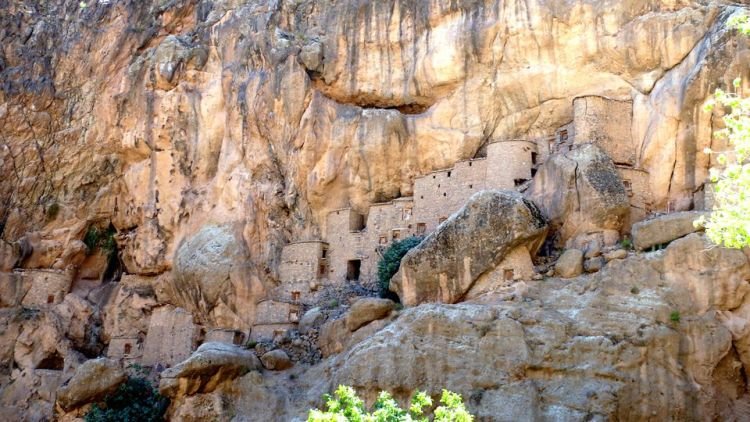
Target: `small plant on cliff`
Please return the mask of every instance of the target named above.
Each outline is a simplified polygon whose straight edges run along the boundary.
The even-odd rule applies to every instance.
[[[373,406],[372,411],[368,412],[362,399],[358,397],[352,387],[340,385],[333,395],[323,395],[327,411],[315,409],[309,411],[307,422],[425,422],[430,420],[428,411],[434,405],[431,397],[424,392],[418,391],[413,395],[408,409],[402,409],[388,392],[381,392]],[[474,418],[465,408],[461,395],[443,389],[440,401],[441,405],[434,409],[432,420],[436,422],[471,422]]]
[[[674,323],[679,323],[681,319],[681,316],[679,311],[675,310],[670,313],[670,321],[672,321]]]
[[[129,377],[127,381],[119,386],[116,392],[106,397],[103,403],[94,404],[85,416],[85,422],[155,422],[164,420],[164,416],[169,405],[170,400],[160,395],[145,378]]]
[[[389,296],[389,286],[390,280],[398,270],[402,259],[406,254],[410,250],[416,246],[422,241],[421,237],[413,236],[400,241],[395,241],[387,248],[378,264],[378,273],[380,292],[381,297],[385,297]]]
[[[732,148],[730,154],[718,153],[716,160],[723,168],[712,168],[710,177],[715,186],[715,205],[710,217],[698,220],[695,224],[705,226],[707,235],[714,243],[731,248],[742,248],[750,245],[750,98],[742,96],[741,79],[735,79],[732,92],[726,92],[720,89],[715,92],[714,100],[705,107],[709,111],[718,106],[730,111],[722,117],[726,128],[715,133],[716,137],[726,139]],[[750,16],[737,16],[729,20],[729,25],[746,35],[750,35]],[[707,148],[705,152],[714,153],[711,149]]]
[[[104,230],[92,225],[87,230],[83,240],[88,249],[89,253],[93,253],[98,248],[109,255],[116,251],[117,247],[115,237],[116,231],[111,225],[108,229]]]

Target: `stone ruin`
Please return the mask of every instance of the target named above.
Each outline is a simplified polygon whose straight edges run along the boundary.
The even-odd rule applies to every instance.
[[[452,168],[440,170],[415,178],[413,188],[413,196],[371,205],[366,216],[351,208],[336,209],[327,215],[323,238],[292,243],[283,248],[280,269],[280,285],[271,294],[269,303],[283,304],[283,312],[274,312],[274,321],[262,321],[264,335],[273,333],[272,326],[281,330],[294,325],[295,321],[284,316],[296,314],[286,311],[290,304],[302,304],[322,286],[356,282],[374,289],[377,275],[377,264],[383,251],[391,242],[411,236],[423,236],[432,232],[452,214],[461,208],[474,193],[490,189],[524,191],[537,169],[550,155],[569,151],[576,145],[595,142],[614,160],[630,201],[631,213],[625,227],[642,220],[653,210],[649,187],[649,174],[639,166],[631,132],[633,108],[632,102],[616,100],[598,96],[583,96],[573,100],[573,121],[554,130],[554,136],[530,140],[500,140],[489,143],[486,148],[486,157],[459,161]],[[535,273],[529,252],[519,249],[512,252],[501,265],[501,272],[490,277],[493,283],[505,283],[530,277]]]

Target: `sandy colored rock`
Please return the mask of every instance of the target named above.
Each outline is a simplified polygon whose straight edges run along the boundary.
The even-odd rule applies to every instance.
[[[575,145],[570,151],[553,154],[539,169],[527,193],[528,197],[535,202],[550,221],[552,227],[560,230],[563,241],[590,232],[608,230],[620,230],[630,209],[629,203],[623,183],[611,158],[600,148],[593,144]]]
[[[364,298],[356,301],[351,307],[346,315],[345,320],[346,328],[350,331],[354,331],[366,324],[372,321],[384,318],[394,309],[395,303],[389,299],[371,298]]]
[[[252,351],[246,350],[240,347],[223,343],[210,342],[202,344],[187,360],[162,372],[159,387],[160,393],[168,397],[173,398],[185,395],[192,395],[199,392],[209,392],[214,390],[219,384],[245,374],[249,371],[256,370],[261,367],[261,363]]]
[[[702,230],[694,225],[695,221],[706,213],[697,211],[687,211],[668,214],[652,218],[635,224],[632,229],[633,246],[640,251],[656,245],[665,244],[694,232]]]
[[[566,278],[578,277],[583,271],[583,258],[584,256],[582,251],[575,249],[568,249],[560,256],[555,264],[555,273],[561,277]]]
[[[617,259],[623,259],[627,258],[628,254],[627,250],[622,249],[618,249],[613,251],[612,251],[605,254],[604,256],[607,262]]]
[[[57,397],[57,402],[64,410],[68,411],[78,406],[98,400],[117,389],[120,384],[126,380],[126,375],[117,362],[105,358],[91,359],[78,367],[73,377],[67,383],[58,390]]]
[[[299,331],[304,334],[308,332],[313,329],[318,329],[322,324],[325,320],[325,316],[319,307],[314,307],[307,311],[300,319],[298,326]]]
[[[292,367],[293,364],[287,353],[280,349],[276,349],[263,354],[260,359],[263,365],[266,369],[273,370],[284,370]]]
[[[601,270],[607,262],[604,257],[598,256],[600,257],[589,258],[584,261],[583,266],[585,272],[590,273],[597,272]]]
[[[466,205],[403,257],[399,271],[391,280],[390,289],[396,292],[404,305],[411,306],[427,302],[453,303],[461,299],[481,274],[497,266],[509,252],[519,246],[525,246],[532,255],[539,248],[547,232],[546,222],[535,205],[516,192],[506,191],[484,191],[473,195]]]

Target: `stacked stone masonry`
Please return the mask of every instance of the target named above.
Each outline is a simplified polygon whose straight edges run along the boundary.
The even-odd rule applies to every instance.
[[[358,282],[373,288],[377,273],[377,264],[384,249],[394,241],[413,235],[423,236],[434,231],[442,221],[461,208],[475,192],[490,189],[522,189],[525,182],[533,178],[537,167],[552,154],[567,152],[577,144],[596,143],[607,152],[616,164],[631,201],[631,216],[627,226],[643,219],[652,211],[648,173],[638,167],[637,157],[631,133],[633,108],[632,103],[592,95],[573,99],[573,121],[555,130],[552,136],[533,140],[501,140],[487,144],[486,157],[457,162],[452,168],[432,172],[414,179],[413,197],[396,199],[388,203],[372,204],[366,217],[349,208],[332,211],[327,218],[324,240],[289,244],[283,251],[280,271],[281,287],[271,296],[276,300],[289,301],[294,291],[297,299],[311,293],[309,286],[319,286],[329,283]],[[526,277],[534,270],[530,260],[515,255],[511,260],[517,268],[503,269],[508,275],[512,270],[516,279],[522,274]]]

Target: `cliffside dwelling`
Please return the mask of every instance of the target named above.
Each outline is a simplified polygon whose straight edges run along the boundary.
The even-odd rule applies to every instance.
[[[553,137],[534,140],[500,140],[487,145],[485,158],[478,158],[457,162],[454,167],[437,171],[415,178],[413,196],[371,205],[366,216],[350,208],[335,210],[327,215],[324,238],[289,244],[283,249],[280,270],[280,285],[269,295],[273,299],[259,304],[259,315],[263,315],[254,330],[253,337],[268,336],[294,326],[299,315],[294,310],[322,285],[357,281],[365,285],[374,285],[377,273],[377,264],[383,251],[391,242],[415,235],[423,236],[432,232],[453,213],[460,209],[475,192],[488,189],[524,189],[526,182],[532,179],[539,165],[553,153],[563,153],[577,144],[594,142],[607,152],[616,164],[631,201],[631,223],[642,220],[651,210],[648,173],[638,167],[637,156],[631,130],[633,109],[632,102],[615,100],[599,96],[583,96],[573,100],[573,121],[555,130]],[[530,277],[533,273],[533,265],[528,251],[514,250],[499,267],[501,272],[490,277],[506,282]]]

